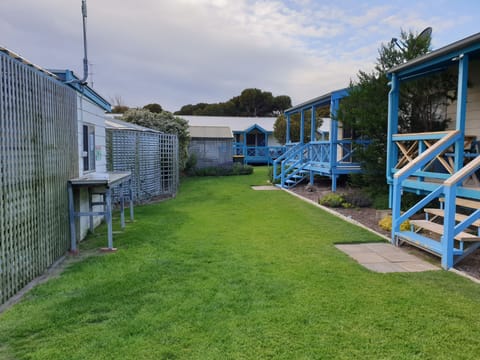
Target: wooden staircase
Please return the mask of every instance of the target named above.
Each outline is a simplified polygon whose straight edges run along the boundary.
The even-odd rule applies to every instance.
[[[444,234],[444,222],[445,212],[441,206],[440,208],[424,208],[424,212],[427,217],[423,220],[409,220],[411,227],[411,231],[402,232],[399,236],[400,239],[418,245],[432,252],[437,253],[440,246],[441,239]],[[480,242],[480,219],[474,221],[467,230],[459,232],[454,238],[460,248],[468,247],[470,243]],[[456,200],[457,211],[454,216],[456,224],[460,223],[468,219],[469,215],[459,212],[460,210],[469,214],[476,210],[480,209],[480,202],[474,200],[457,197]],[[443,204],[444,198],[439,198],[440,204]],[[434,243],[438,243],[438,246]]]

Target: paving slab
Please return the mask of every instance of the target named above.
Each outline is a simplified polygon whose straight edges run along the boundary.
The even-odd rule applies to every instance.
[[[382,273],[402,272],[406,272],[405,268],[404,268],[398,264],[394,263],[385,262],[381,263],[377,263],[371,264],[367,263],[362,265],[366,268],[375,272]]]
[[[252,186],[250,187],[254,190],[267,191],[281,190],[281,189],[275,186],[271,185],[265,185],[263,186]]]
[[[340,244],[334,245],[340,250],[348,255],[365,267],[370,270],[381,273],[402,272],[419,272],[424,271],[439,270],[440,268],[421,259],[413,255],[408,253],[404,250],[387,243],[363,243],[359,244]]]

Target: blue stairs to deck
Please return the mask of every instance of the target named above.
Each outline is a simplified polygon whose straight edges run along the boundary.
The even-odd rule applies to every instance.
[[[300,168],[291,173],[286,175],[284,187],[289,189],[294,187],[298,184],[306,179],[309,174],[307,171],[303,170]]]
[[[395,232],[395,241],[397,246],[401,242],[406,242],[423,249],[433,254],[441,257],[444,252],[442,244],[444,233],[444,219],[445,213],[442,207],[436,208],[427,207],[423,209],[425,216],[425,220],[417,219],[409,220],[411,229],[407,231],[401,231]],[[466,229],[458,233],[454,238],[453,256],[455,257],[455,263],[467,256],[480,247],[480,219],[470,221],[472,224]],[[456,199],[457,211],[454,215],[456,225],[468,219],[476,209],[480,209],[480,202],[475,200],[458,197]],[[440,198],[440,205],[444,200]]]

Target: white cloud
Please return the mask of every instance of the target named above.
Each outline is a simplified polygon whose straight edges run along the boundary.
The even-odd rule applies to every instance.
[[[357,1],[339,0],[326,6],[324,2],[309,0],[239,0],[235,1],[219,0],[103,0],[88,2],[88,22],[89,52],[97,88],[106,98],[119,94],[131,105],[143,105],[154,100],[170,110],[177,110],[181,105],[200,101],[219,102],[239,94],[245,87],[258,87],[276,94],[287,94],[298,102],[347,85],[360,69],[369,70],[375,60],[380,43],[388,41],[399,32],[399,28],[419,30],[427,26],[434,26],[434,43],[437,35],[443,36],[472,21],[473,8],[466,13],[451,13],[461,7],[444,1],[439,12],[433,0],[421,4],[412,0],[406,0],[401,4],[358,5]],[[0,4],[0,29],[4,44],[27,56],[30,60],[46,67],[67,67],[80,72],[82,55],[80,1],[36,0],[2,0]]]

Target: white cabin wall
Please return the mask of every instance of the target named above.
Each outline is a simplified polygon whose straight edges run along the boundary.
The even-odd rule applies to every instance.
[[[477,140],[480,140],[480,60],[475,60],[470,62],[469,71],[469,84],[467,96],[467,103],[466,124],[465,135],[477,136]],[[456,111],[457,103],[455,100],[447,109],[447,114],[451,121],[447,129],[452,130],[456,128]]]
[[[103,109],[81,94],[77,92],[77,136],[78,140],[79,170],[79,177],[86,174],[83,169],[83,124],[95,125],[95,172],[106,172],[106,147],[105,124],[105,112]],[[78,194],[77,211],[85,212],[89,211],[88,206],[88,193],[86,189],[82,188]],[[78,218],[78,227],[79,241],[86,237],[89,227],[89,217],[83,216]],[[98,226],[102,220],[104,216],[96,216],[94,219],[94,226]],[[95,206],[94,211],[103,211],[103,206]],[[101,196],[95,196],[94,201],[101,200]]]

